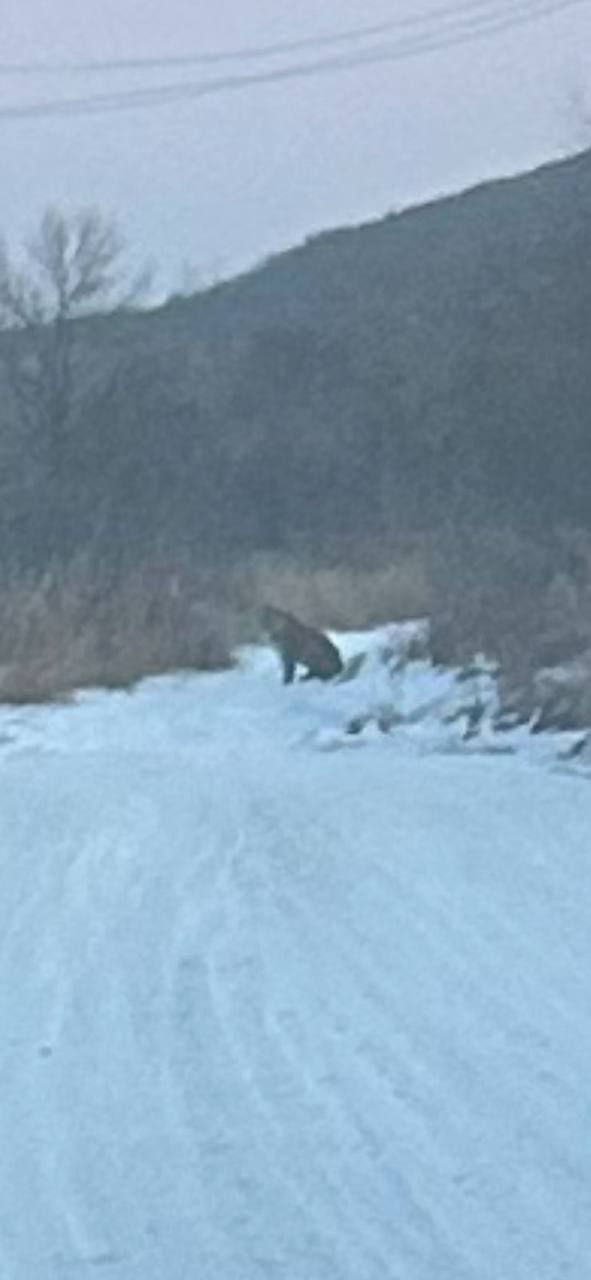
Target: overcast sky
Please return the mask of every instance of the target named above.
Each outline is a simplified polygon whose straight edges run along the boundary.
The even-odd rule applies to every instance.
[[[57,74],[0,73],[0,229],[10,241],[25,231],[49,201],[70,207],[93,202],[117,214],[132,246],[159,264],[164,284],[178,286],[184,271],[198,284],[241,268],[322,228],[369,219],[442,192],[459,189],[485,176],[515,172],[576,147],[581,139],[579,113],[572,100],[591,91],[591,0],[564,8],[560,13],[469,42],[400,59],[400,51],[421,41],[470,34],[476,23],[526,17],[544,7],[544,0],[365,0],[117,0],[0,0],[0,64],[135,58],[233,50],[336,34],[357,27],[410,19],[413,24],[357,40],[208,65]],[[1,111],[16,105],[154,86],[256,74],[316,61],[388,50],[396,59],[270,83],[260,83],[163,106],[87,116],[12,118]]]

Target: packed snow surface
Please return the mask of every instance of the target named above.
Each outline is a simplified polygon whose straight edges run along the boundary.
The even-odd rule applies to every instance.
[[[95,1274],[129,1280],[583,1280],[591,1274],[591,787],[585,764],[568,764],[568,738],[493,733],[484,721],[474,736],[465,735],[461,716],[445,713],[459,693],[453,678],[417,663],[391,675],[375,653],[394,632],[373,636],[374,655],[349,684],[281,686],[273,655],[251,650],[232,673],[150,680],[130,694],[86,694],[72,706],[0,710],[0,1280],[63,1280]],[[388,701],[404,718],[383,734],[370,715],[353,735],[344,726]],[[359,636],[346,639],[349,653],[370,642]]]

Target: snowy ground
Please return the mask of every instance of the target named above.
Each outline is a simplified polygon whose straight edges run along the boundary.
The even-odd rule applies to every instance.
[[[55,1280],[98,1273],[120,1280],[584,1280],[591,1274],[591,838],[591,785],[588,765],[564,761],[569,738],[483,731],[464,744],[462,719],[445,723],[459,686],[419,664],[391,678],[375,658],[349,685],[281,687],[272,656],[252,651],[235,673],[149,681],[132,694],[86,694],[71,708],[0,710],[0,1280]],[[372,721],[355,737],[342,730],[351,718],[390,701],[409,718],[385,736]],[[350,653],[367,640],[351,636]]]

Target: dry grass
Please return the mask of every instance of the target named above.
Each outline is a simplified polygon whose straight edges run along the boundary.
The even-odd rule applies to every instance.
[[[343,564],[327,566],[302,562],[287,556],[258,555],[236,568],[228,577],[226,587],[234,607],[242,613],[268,603],[287,610],[309,624],[340,630],[363,628],[379,623],[423,616],[428,612],[430,601],[430,586],[426,559],[420,551],[413,551],[384,563],[383,551],[377,564],[374,568]]]
[[[153,561],[118,579],[87,557],[38,577],[14,580],[0,591],[0,702],[22,703],[59,699],[75,689],[92,686],[125,687],[146,676],[179,669],[218,670],[231,665],[233,647],[240,641],[259,638],[258,610],[267,601],[288,609],[310,623],[334,628],[363,627],[376,622],[425,613],[429,601],[424,567],[416,557],[374,570],[303,565],[290,558],[259,556],[221,572],[199,570],[193,566]]]
[[[539,706],[536,672],[571,660],[591,649],[591,540],[587,534],[571,530],[559,530],[542,542],[525,537],[507,529],[488,530],[471,539],[469,550],[455,543],[442,543],[433,555],[431,628],[435,659],[444,662],[464,661],[480,650],[500,662],[502,695],[529,715]]]
[[[191,582],[187,575],[174,574],[161,565],[146,566],[121,580],[111,582],[103,571],[82,560],[62,570],[46,573],[42,578],[17,581],[5,587],[0,594],[0,701],[13,703],[53,700],[74,689],[88,686],[125,687],[144,676],[182,668],[216,670],[229,666],[234,638],[230,613],[208,596],[197,576]]]
[[[481,651],[501,662],[506,689],[519,689],[526,700],[533,695],[535,672],[591,649],[591,538],[565,531],[543,544],[497,528],[475,536],[441,535],[387,556],[385,548],[368,548],[351,563],[325,565],[282,555],[260,555],[217,571],[156,558],[121,577],[109,572],[104,565],[85,557],[37,578],[19,578],[0,589],[0,702],[46,701],[87,686],[123,687],[145,676],[181,669],[218,670],[229,666],[236,643],[259,638],[259,609],[264,602],[285,608],[312,625],[337,629],[360,629],[382,622],[429,615],[436,661],[458,663]]]

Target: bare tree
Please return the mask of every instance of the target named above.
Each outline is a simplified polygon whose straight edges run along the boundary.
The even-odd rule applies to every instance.
[[[0,240],[0,330],[0,356],[10,401],[12,422],[21,429],[19,452],[28,458],[29,475],[35,472],[35,460],[49,481],[54,511],[52,519],[56,537],[67,525],[66,502],[70,453],[73,443],[73,424],[85,390],[80,351],[84,317],[127,309],[136,303],[149,282],[147,272],[131,281],[125,264],[124,243],[114,222],[94,207],[69,215],[51,206],[44,214],[36,231],[18,254],[11,254]]]
[[[76,351],[79,328],[74,322],[90,314],[124,308],[132,304],[147,281],[145,276],[129,285],[123,259],[124,244],[114,223],[96,209],[86,209],[70,216],[53,207],[45,211],[38,229],[19,257],[12,257],[0,241],[0,327],[9,331],[0,349],[15,408],[23,423],[41,434],[59,472],[77,391]]]

